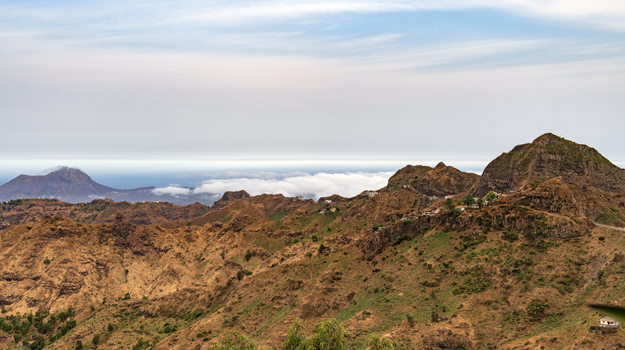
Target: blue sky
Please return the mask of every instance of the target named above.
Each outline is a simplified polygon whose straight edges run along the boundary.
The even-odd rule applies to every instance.
[[[249,168],[277,167],[272,161],[297,162],[287,170],[338,169],[332,162],[352,161],[348,170],[390,170],[398,164],[436,163],[439,159],[471,171],[499,155],[548,131],[594,147],[618,165],[625,164],[625,117],[625,1],[450,0],[432,1],[213,1],[0,1],[0,138],[6,146],[0,149],[1,174],[22,173],[34,167],[47,168],[52,162],[77,167],[106,176],[113,172],[137,173],[129,164],[165,164],[159,169],[146,165],[143,172],[168,171],[177,163],[182,171],[222,171],[218,161],[257,162]],[[209,164],[197,170],[197,164]]]

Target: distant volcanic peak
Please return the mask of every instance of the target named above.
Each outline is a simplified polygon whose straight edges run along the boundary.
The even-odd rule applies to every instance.
[[[435,167],[434,169],[441,170],[439,169],[443,169],[447,167],[444,163],[445,162],[439,162]]]
[[[89,175],[78,169],[62,166],[64,167],[60,167],[46,175],[46,177],[52,177],[56,178],[69,180],[88,181],[92,181]]]

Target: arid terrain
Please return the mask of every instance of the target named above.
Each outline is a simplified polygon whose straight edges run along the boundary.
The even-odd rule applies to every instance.
[[[299,318],[307,335],[320,320],[334,319],[347,330],[346,343],[350,349],[365,349],[373,332],[396,342],[396,349],[613,349],[625,347],[624,332],[599,335],[588,331],[603,316],[587,307],[589,303],[625,305],[625,233],[615,228],[625,226],[625,173],[592,148],[547,133],[531,143],[521,145],[493,160],[481,176],[467,173],[441,163],[435,167],[407,166],[390,178],[387,187],[348,198],[333,196],[314,201],[275,195],[250,196],[244,191],[226,193],[212,208],[198,203],[183,207],[167,203],[131,203],[100,200],[72,205],[55,199],[23,199],[2,203],[0,215],[0,349],[14,349],[20,341],[39,349],[129,349],[207,349],[233,329],[264,347],[283,348],[289,327]]]

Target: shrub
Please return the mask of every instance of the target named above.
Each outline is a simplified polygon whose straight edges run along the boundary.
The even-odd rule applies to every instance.
[[[542,302],[542,300],[535,298],[537,299],[534,299],[528,304],[527,309],[528,314],[531,318],[534,321],[538,320],[544,316],[544,309],[549,306]]]
[[[393,350],[395,347],[395,342],[392,342],[390,339],[386,338],[382,338],[378,335],[374,333],[372,334],[371,334],[368,340],[368,346],[370,350]]]
[[[403,241],[408,239],[408,235],[407,234],[403,234],[399,236],[398,236],[395,240],[394,244],[397,245],[403,242]]]
[[[516,241],[518,238],[518,234],[515,232],[517,231],[509,230],[503,232],[503,236],[502,238],[507,241],[512,242]]]
[[[232,331],[224,334],[222,338],[220,343],[217,343],[208,348],[210,350],[254,350],[258,347],[256,343],[252,340],[241,334],[236,331]]]
[[[296,319],[288,332],[284,345],[284,350],[306,349],[307,350],[343,350],[345,347],[345,342],[346,332],[340,324],[334,319],[320,321],[315,326],[312,335],[307,338],[302,334],[303,326],[300,320]]]
[[[411,326],[409,327],[414,327],[415,324],[414,317],[410,315],[406,315],[406,319],[408,323]]]
[[[139,338],[139,339],[136,344],[132,347],[132,350],[140,350],[145,349],[149,347],[149,342],[144,341],[143,338]]]

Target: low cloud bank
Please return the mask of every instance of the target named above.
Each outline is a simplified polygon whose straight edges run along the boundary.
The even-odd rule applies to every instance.
[[[153,189],[153,192],[158,195],[166,195],[164,194],[176,196],[182,195],[185,196],[191,195],[193,193],[192,189],[173,186],[170,186],[162,188],[157,188]]]
[[[352,173],[321,173],[313,174],[297,173],[285,174],[281,177],[267,174],[263,176],[217,179],[210,179],[205,181],[193,190],[172,186],[154,189],[154,193],[159,194],[185,195],[202,194],[222,194],[227,191],[245,190],[252,196],[265,193],[270,194],[282,194],[290,197],[299,195],[308,198],[312,198],[316,200],[321,197],[336,194],[346,197],[352,197],[366,190],[375,190],[385,186],[393,172],[381,172],[373,173],[356,172]]]

